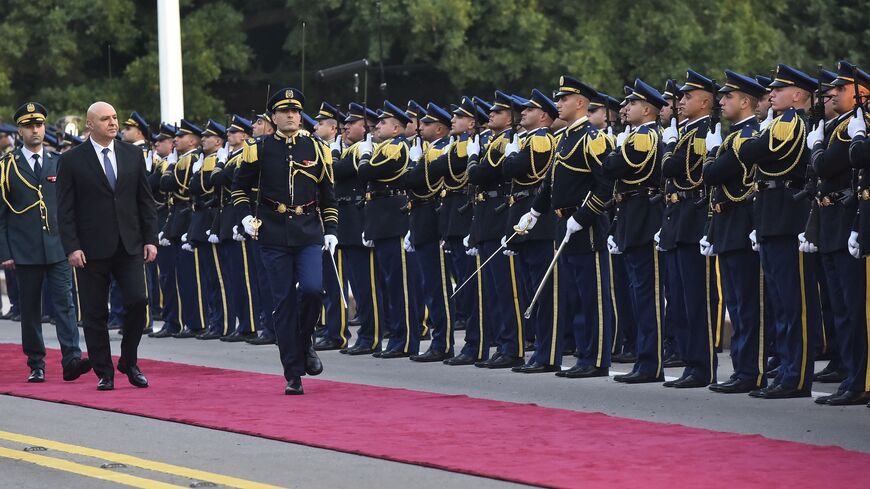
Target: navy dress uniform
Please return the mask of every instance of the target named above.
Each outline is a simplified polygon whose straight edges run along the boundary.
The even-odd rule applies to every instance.
[[[660,192],[661,160],[663,148],[657,123],[653,120],[632,122],[638,126],[631,130],[620,147],[608,155],[604,164],[605,174],[616,180],[614,187],[616,207],[615,245],[622,254],[631,287],[635,319],[637,323],[636,363],[629,374],[616,376],[614,380],[629,383],[659,382],[663,380],[662,327],[664,302],[659,254],[653,239],[662,221],[663,207],[656,197]],[[648,104],[656,114],[667,102],[654,88],[637,78],[630,95],[626,97],[629,104]]]
[[[592,87],[573,77],[561,76],[556,98],[579,96],[587,103],[580,118],[569,122],[559,141],[553,165],[531,207],[539,214],[554,212],[558,219],[555,243],[567,242],[559,260],[559,270],[556,297],[561,310],[558,314],[566,328],[578,305],[583,321],[572,321],[577,363],[567,371],[557,372],[557,376],[576,378],[607,376],[609,372],[613,326],[610,290],[610,271],[607,248],[607,232],[609,221],[605,208],[613,193],[613,179],[604,175],[603,160],[613,150],[613,143],[604,132],[592,127],[585,112],[590,101],[599,95]],[[580,304],[568,303],[569,291],[576,291],[579,295]],[[557,354],[561,354],[561,334],[554,333],[557,345]]]
[[[727,306],[732,326],[730,353],[734,373],[728,381],[710,386],[711,390],[722,393],[746,393],[766,386],[765,369],[765,325],[771,314],[765,311],[765,287],[758,254],[752,248],[749,235],[754,228],[753,205],[754,188],[751,181],[755,168],[754,163],[739,159],[738,150],[744,142],[756,136],[760,125],[753,114],[744,119],[731,121],[729,133],[718,147],[710,149],[703,170],[703,180],[711,190],[710,209],[712,213],[706,233],[707,239],[718,259],[723,285],[723,300]],[[736,92],[759,99],[767,90],[752,78],[726,69],[726,83],[718,91],[723,94]]]
[[[365,217],[365,185],[358,176],[358,169],[362,155],[360,151],[360,141],[354,141],[351,145],[343,148],[339,154],[333,153],[333,166],[335,194],[338,207],[338,248],[335,255],[336,263],[342,274],[346,276],[355,297],[357,313],[360,323],[355,343],[350,347],[339,350],[350,355],[371,354],[381,350],[381,344],[385,322],[384,311],[383,291],[378,279],[379,272],[374,249],[364,246],[361,237],[364,231]],[[367,111],[361,104],[351,103],[344,122],[351,123],[367,118]],[[349,339],[346,320],[341,323],[338,331],[328,331],[331,337],[338,336],[339,340],[346,345]]]
[[[700,255],[697,244],[705,234],[708,198],[705,192],[702,173],[702,167],[706,156],[705,137],[712,129],[710,111],[693,120],[687,120],[675,141],[667,142],[662,160],[662,173],[666,179],[665,198],[666,206],[661,235],[662,248],[673,250],[667,271],[670,297],[679,296],[678,302],[683,305],[686,322],[681,329],[674,331],[681,358],[686,366],[679,380],[664,382],[666,387],[687,388],[702,387],[716,382],[717,357],[715,350],[715,336],[718,323],[718,306],[716,270],[716,258]],[[692,70],[688,70],[685,84],[679,90],[683,93],[698,91],[708,92],[715,105],[718,85],[710,79]]]
[[[303,394],[301,376],[320,374],[322,366],[313,347],[313,334],[322,306],[322,252],[326,236],[334,237],[337,231],[338,213],[334,197],[331,154],[327,146],[306,131],[297,129],[293,134],[283,134],[280,129],[271,137],[247,140],[244,147],[243,160],[233,181],[233,190],[242,192],[234,204],[247,214],[243,220],[245,227],[256,234],[263,260],[268,271],[273,299],[276,338],[287,384],[285,394]],[[268,103],[276,121],[280,112],[303,112],[304,95],[296,89],[284,88],[273,94]],[[242,196],[255,187],[259,188],[254,204]]]
[[[387,305],[386,314],[386,323],[390,338],[385,350],[373,353],[380,358],[392,358],[407,357],[419,353],[420,330],[409,284],[409,264],[403,241],[408,229],[407,198],[402,179],[409,165],[409,148],[404,135],[400,134],[377,144],[372,154],[363,154],[358,166],[358,177],[366,183],[366,190],[364,218],[364,239],[373,242],[378,266],[383,275],[379,277],[383,284],[390,284],[384,290],[384,298]],[[393,118],[403,125],[411,122],[406,113],[386,100],[380,118],[385,119]]]
[[[37,146],[30,146],[26,141],[22,147],[0,157],[0,262],[13,261],[20,293],[22,345],[30,371],[29,382],[44,382],[45,358],[46,353],[42,333],[42,301],[43,281],[47,282],[53,306],[57,335],[62,355],[63,378],[68,381],[74,380],[91,369],[90,361],[80,359],[79,334],[71,301],[71,270],[58,233],[56,186],[58,157],[44,148],[41,143]],[[48,111],[40,104],[31,101],[19,107],[14,116],[17,126],[43,125]]]
[[[777,312],[777,347],[781,361],[779,372],[772,385],[749,394],[754,397],[767,398],[810,397],[815,346],[815,330],[820,324],[819,301],[815,262],[798,250],[798,235],[804,230],[809,211],[808,199],[795,197],[814,176],[808,167],[809,153],[805,147],[806,125],[804,108],[789,107],[756,137],[742,144],[739,151],[740,160],[756,163],[755,182],[757,192],[754,205],[756,239],[760,248],[761,263],[769,286],[771,299]],[[774,90],[792,87],[811,93],[816,88],[817,81],[801,71],[781,64],[771,85]]]
[[[493,134],[486,148],[481,147],[481,155],[470,157],[468,169],[469,182],[474,185],[474,216],[472,226],[472,234],[481,257],[492,257],[491,261],[480,271],[482,278],[479,289],[480,301],[485,301],[491,314],[485,314],[483,319],[488,321],[497,318],[497,322],[493,321],[490,331],[496,347],[496,353],[487,360],[474,364],[479,367],[497,369],[523,366],[525,350],[523,330],[522,304],[527,304],[528,298],[523,294],[515,256],[508,256],[497,252],[501,246],[500,241],[509,223],[507,196],[510,192],[510,180],[502,175],[502,165],[505,160],[505,148],[514,136],[514,128],[508,127]],[[513,96],[496,90],[493,104],[488,108],[491,113],[513,111]]]
[[[218,214],[218,208],[215,202],[216,191],[211,182],[211,175],[218,163],[217,149],[208,154],[203,153],[198,162],[194,164],[189,186],[192,212],[190,225],[187,232],[186,240],[193,253],[197,269],[197,278],[201,296],[205,299],[205,305],[207,326],[205,331],[196,338],[201,339],[216,339],[230,334],[235,328],[234,312],[230,308],[231,304],[227,299],[227,289],[228,273],[220,260],[217,244],[209,240],[213,224]],[[202,132],[202,137],[215,136],[225,141],[226,131],[224,126],[210,119]]]
[[[835,395],[819,397],[815,402],[831,405],[867,404],[870,400],[870,377],[867,360],[867,289],[868,271],[865,257],[858,258],[858,264],[849,253],[847,247],[853,224],[857,218],[858,204],[852,185],[853,172],[849,160],[849,150],[852,140],[847,131],[848,124],[855,115],[853,92],[855,84],[870,90],[870,76],[847,61],[839,61],[837,77],[831,84],[840,92],[838,103],[842,113],[832,124],[822,140],[817,140],[812,147],[811,163],[820,180],[817,193],[818,229],[817,245],[835,319],[834,326],[841,367],[847,373]],[[845,110],[847,106],[853,106],[851,110]]]
[[[199,273],[195,254],[182,249],[182,238],[189,230],[191,219],[191,198],[189,190],[194,164],[199,156],[199,149],[193,148],[185,153],[177,156],[177,161],[168,165],[160,180],[160,190],[169,194],[169,212],[161,238],[170,241],[176,258],[176,283],[179,300],[179,314],[183,328],[172,336],[179,338],[191,338],[202,332],[206,324],[206,311],[198,279]],[[176,137],[188,134],[200,135],[203,129],[183,118],[177,128]]]
[[[444,184],[444,177],[436,174],[432,168],[433,164],[449,150],[449,138],[445,136],[424,145],[422,159],[412,163],[403,178],[408,193],[409,231],[409,242],[414,251],[412,255],[419,265],[421,288],[417,303],[418,313],[425,307],[428,311],[428,320],[431,327],[432,343],[427,351],[410,359],[419,362],[432,362],[443,361],[454,356],[453,325],[455,313],[453,303],[450,299],[452,287],[445,250],[440,244],[441,237],[439,231],[438,196]],[[435,103],[429,103],[425,114],[419,120],[421,124],[440,124],[450,128],[450,115]]]
[[[520,143],[519,151],[506,157],[502,165],[503,177],[511,179],[511,190],[508,198],[509,208],[508,226],[506,237],[510,237],[514,230],[510,226],[531,210],[534,197],[551,168],[556,152],[555,140],[546,126],[528,130]],[[561,352],[557,350],[557,299],[553,284],[558,282],[558,263],[550,280],[546,283],[531,319],[526,322],[526,328],[533,328],[535,335],[535,351],[525,365],[513,367],[512,371],[524,373],[555,372],[561,364]],[[507,244],[516,255],[527,296],[531,298],[544,278],[554,255],[555,215],[543,214],[537,220],[536,225],[525,234],[517,234]],[[525,109],[532,108],[542,109],[553,121],[558,117],[558,111],[552,100],[538,90],[534,88],[529,99],[515,97],[516,104]],[[524,309],[529,303],[523,303]]]
[[[175,253],[176,249],[164,235],[161,240],[156,262],[159,270],[158,274],[162,300],[162,312],[163,326],[160,331],[150,333],[149,337],[167,337],[181,330],[181,321],[179,291],[177,286],[176,263],[177,258]],[[160,181],[169,166],[168,155],[159,155],[155,150],[152,154],[152,172],[148,176],[148,180],[152,194],[155,198],[158,223],[159,229],[164,230],[169,216],[170,193],[160,191]],[[174,139],[176,130],[174,126],[163,123],[155,137],[156,141]]]

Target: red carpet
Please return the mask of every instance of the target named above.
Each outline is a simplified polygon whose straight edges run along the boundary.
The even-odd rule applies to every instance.
[[[47,362],[50,367],[45,384],[26,384],[26,365],[19,345],[0,345],[0,393],[161,419],[470,474],[542,486],[597,488],[693,488],[856,487],[856,478],[865,480],[870,466],[870,454],[750,436],[529,405],[338,382],[306,379],[304,397],[283,396],[284,380],[278,376],[144,360],[139,363],[153,385],[147,389],[132,388],[122,374],[116,374],[116,390],[107,394],[95,391],[96,380],[92,374],[71,384],[60,380],[58,351],[51,351]],[[732,476],[721,473],[724,467],[730,467]]]

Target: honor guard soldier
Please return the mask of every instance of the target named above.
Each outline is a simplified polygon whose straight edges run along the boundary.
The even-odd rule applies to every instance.
[[[287,385],[284,392],[289,395],[303,395],[301,377],[306,374],[315,376],[322,372],[322,365],[313,347],[313,334],[322,306],[323,269],[322,264],[324,246],[332,253],[335,249],[338,218],[333,189],[331,157],[328,147],[300,127],[305,95],[293,88],[280,89],[270,97],[269,108],[277,130],[273,136],[257,140],[252,138],[246,141],[241,165],[233,182],[233,190],[246,193],[255,187],[259,189],[254,203],[241,196],[235,203],[246,215],[242,221],[246,232],[258,240],[265,266],[268,271],[275,308],[274,316],[278,347]]]
[[[455,310],[450,298],[452,287],[444,248],[440,244],[438,204],[438,196],[443,186],[444,176],[436,176],[431,166],[449,150],[449,136],[451,124],[451,115],[435,103],[429,103],[425,112],[419,119],[421,141],[417,138],[410,151],[411,164],[403,179],[408,192],[409,230],[405,251],[413,250],[413,258],[417,263],[422,284],[417,308],[427,307],[432,331],[432,343],[427,351],[419,355],[411,356],[411,360],[418,362],[440,362],[454,357],[453,328]]]
[[[45,382],[45,348],[42,332],[42,312],[43,282],[47,283],[50,298],[53,302],[55,326],[62,355],[61,361],[64,381],[72,381],[91,370],[89,359],[82,359],[79,344],[79,333],[71,300],[71,271],[59,235],[56,188],[58,157],[43,148],[47,110],[40,103],[30,102],[19,107],[14,116],[22,142],[22,147],[0,155],[0,260],[4,269],[17,269],[16,277],[21,295],[21,320],[22,346],[30,372],[27,381],[33,383]]]
[[[179,299],[179,314],[183,327],[179,332],[172,334],[177,338],[191,338],[203,332],[206,323],[204,302],[198,282],[198,266],[195,254],[182,249],[182,237],[186,237],[191,219],[191,198],[189,190],[194,163],[199,160],[199,148],[202,129],[188,120],[182,119],[179,124],[175,135],[176,161],[168,165],[160,179],[160,190],[169,194],[169,212],[164,230],[159,234],[159,239],[168,240],[174,248],[177,261],[175,266]]]
[[[187,250],[194,252],[200,294],[205,299],[206,329],[196,338],[206,340],[217,339],[227,335],[235,329],[235,320],[228,306],[225,284],[229,278],[220,260],[217,245],[211,238],[212,226],[219,212],[215,200],[215,190],[211,181],[211,175],[217,165],[219,158],[219,152],[224,146],[226,131],[224,126],[210,119],[201,134],[202,152],[199,159],[194,164],[189,185],[192,211],[190,225],[186,236]]]
[[[626,383],[663,382],[662,341],[663,298],[659,254],[653,239],[662,222],[663,208],[658,198],[662,149],[657,120],[660,110],[668,103],[654,88],[637,78],[630,95],[626,96],[625,119],[628,126],[617,136],[616,149],[607,156],[604,165],[605,175],[615,178],[616,224],[611,252],[622,253],[631,286],[632,300],[637,327],[636,362],[629,374],[615,376],[614,380]]]
[[[827,289],[835,319],[835,335],[842,369],[847,374],[834,395],[818,397],[815,403],[831,405],[860,405],[870,403],[870,372],[868,374],[866,296],[868,273],[865,258],[858,258],[858,265],[848,251],[849,236],[858,213],[858,200],[854,195],[852,166],[848,164],[851,141],[848,126],[870,91],[870,75],[844,59],[838,63],[837,78],[832,82],[833,108],[839,115],[826,131],[823,121],[807,135],[807,146],[812,150],[811,163],[820,180],[817,196],[818,228],[816,245],[821,256],[823,272],[828,284]]]
[[[477,130],[479,122],[476,105],[471,97],[463,96],[459,105],[453,105],[450,134],[452,143],[441,156],[428,165],[432,177],[443,179],[440,195],[441,204],[438,209],[439,229],[444,248],[447,269],[457,284],[462,284],[476,269],[475,258],[465,254],[464,238],[470,233],[473,214],[469,200],[467,167],[468,163],[467,147],[471,137]],[[471,282],[453,297],[454,307],[453,325],[463,324],[466,331],[464,345],[459,355],[443,361],[448,365],[470,365],[487,358],[483,356],[489,339],[478,302],[478,282]]]
[[[160,330],[150,333],[148,337],[164,338],[180,331],[182,322],[181,315],[178,284],[178,278],[176,272],[176,249],[166,237],[165,233],[158,242],[159,246],[157,261],[159,272],[159,279],[162,298],[162,313],[163,325]],[[160,190],[160,181],[170,164],[170,158],[174,150],[175,127],[168,124],[162,123],[154,139],[152,157],[152,171],[148,178],[152,193],[157,203],[156,207],[158,223],[158,228],[162,230],[166,228],[171,201],[169,193]]]
[[[374,249],[364,245],[361,237],[364,231],[365,184],[359,179],[358,170],[361,157],[360,146],[366,135],[366,119],[374,119],[377,114],[356,103],[351,103],[347,115],[344,119],[343,138],[333,143],[332,149],[336,199],[338,206],[338,246],[335,257],[338,266],[354,293],[360,326],[354,346],[347,345],[339,351],[349,355],[366,355],[381,351],[381,341],[383,333],[384,304]],[[340,331],[330,331],[328,322],[329,335],[336,334],[341,338]],[[335,271],[329,270],[330,274],[335,275]]]
[[[212,226],[209,242],[218,243],[219,261],[222,270],[227,279],[225,285],[229,315],[236,320],[235,330],[221,337],[221,341],[230,342],[239,342],[255,339],[260,319],[260,294],[258,282],[258,271],[255,265],[253,250],[240,226],[241,219],[232,203],[232,180],[242,161],[244,141],[251,136],[251,122],[235,113],[230,120],[226,132],[227,143],[225,148],[219,149],[217,163],[210,176],[210,183],[214,190],[213,203],[218,206],[218,215]]]
[[[383,110],[375,129],[377,138],[381,142],[374,146],[371,133],[360,144],[359,150],[361,157],[358,167],[359,178],[367,184],[364,223],[363,241],[373,244],[382,282],[389,285],[385,290],[387,326],[390,336],[386,349],[372,354],[380,358],[408,357],[419,353],[420,329],[410,292],[408,277],[408,261],[403,241],[408,229],[408,216],[405,211],[408,202],[402,180],[409,163],[409,148],[404,136],[405,127],[410,121],[406,114],[392,103],[385,101]]]
[[[771,90],[769,86],[772,83],[773,79],[767,76],[761,75],[756,75],[754,78],[758,83],[766,89],[766,94],[759,99],[759,103],[755,111],[755,116],[759,122],[763,121],[768,115],[768,111],[770,111],[770,96]]]
[[[515,132],[512,126],[518,115],[514,112],[512,95],[496,90],[493,104],[489,108],[488,130],[492,135],[486,148],[473,145],[469,148],[469,182],[474,185],[474,216],[472,226],[472,233],[479,256],[492,260],[480,270],[479,303],[485,302],[491,306],[483,320],[490,322],[489,329],[496,347],[496,352],[486,360],[475,363],[476,367],[497,369],[518,367],[524,364],[524,343],[522,309],[526,299],[517,268],[517,258],[501,253],[501,239],[509,223],[507,196],[510,192],[510,180],[502,175],[502,165],[505,160],[505,149],[512,139]]]
[[[807,127],[805,119],[817,81],[803,72],[781,64],[772,83],[771,106],[780,115],[769,122],[762,122],[760,135],[742,143],[738,152],[740,160],[756,164],[755,181],[756,193],[754,206],[755,227],[751,238],[760,248],[761,263],[777,316],[777,348],[780,354],[781,364],[778,375],[769,387],[749,393],[754,397],[772,399],[810,396],[813,372],[815,328],[820,326],[819,301],[815,265],[798,248],[798,236],[804,229],[808,217],[809,205],[807,198],[801,195],[806,182],[815,178],[808,170],[809,153],[805,146]]]
[[[727,306],[733,330],[730,352],[734,372],[726,382],[709,385],[710,390],[721,393],[745,393],[766,387],[765,366],[765,302],[763,281],[758,254],[752,248],[749,236],[753,228],[753,192],[752,179],[755,168],[754,164],[740,159],[737,152],[745,141],[757,135],[759,124],[754,114],[759,99],[767,93],[766,88],[750,77],[726,69],[726,84],[720,88],[722,115],[730,123],[729,133],[723,138],[720,126],[712,129],[705,137],[706,160],[703,170],[703,180],[710,190],[710,210],[712,214],[703,238],[699,243],[702,256],[717,256],[724,295],[721,299]]]
[[[613,328],[610,289],[610,270],[607,249],[607,232],[609,221],[605,208],[612,195],[614,181],[603,175],[603,159],[614,147],[605,132],[592,127],[588,118],[589,104],[598,97],[598,92],[588,85],[571,76],[561,76],[555,97],[560,119],[566,122],[566,128],[559,141],[553,165],[533,203],[530,212],[540,215],[554,211],[558,219],[556,238],[557,246],[564,244],[564,251],[559,257],[559,267],[556,300],[562,310],[557,313],[564,328],[572,326],[577,362],[570,370],[555,372],[559,377],[580,378],[608,376]],[[557,355],[561,355],[563,334],[554,333]],[[578,304],[584,321],[573,321]],[[568,300],[573,295],[579,304]]]
[[[660,246],[667,251],[667,275],[669,296],[683,307],[677,314],[684,320],[674,332],[680,356],[686,367],[679,379],[663,383],[665,387],[686,388],[704,387],[716,381],[717,358],[714,345],[717,322],[718,299],[716,295],[715,258],[701,255],[697,245],[704,235],[707,212],[707,197],[703,187],[702,168],[706,156],[705,137],[711,128],[711,114],[714,109],[718,87],[712,80],[692,70],[688,70],[685,83],[680,89],[679,112],[685,119],[682,129],[678,130],[676,117],[670,120],[670,126],[663,131],[662,137],[665,147],[662,159],[662,172],[666,179],[665,196],[666,208],[660,236]]]
[[[541,214],[533,209],[532,203],[544,180],[549,173],[556,153],[555,140],[548,129],[559,114],[556,105],[545,94],[533,88],[530,98],[515,97],[517,103],[522,109],[520,125],[526,132],[522,141],[516,133],[505,149],[505,159],[502,165],[503,176],[511,179],[511,190],[508,198],[509,208],[508,224],[516,223],[513,229],[509,229],[502,243],[508,246],[510,252],[515,252],[528,297],[532,297],[538,287],[545,282],[533,315],[525,327],[534,329],[535,335],[535,351],[526,364],[513,367],[511,371],[523,373],[538,373],[559,371],[561,363],[561,353],[557,348],[557,342],[561,334],[557,326],[558,301],[553,284],[559,279],[559,268],[557,263],[551,277],[547,277],[547,270],[554,257],[555,216],[551,214]]]

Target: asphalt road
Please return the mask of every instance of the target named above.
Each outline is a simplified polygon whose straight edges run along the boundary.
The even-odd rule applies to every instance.
[[[179,466],[166,473],[130,466],[97,470],[117,477],[133,477],[187,487],[200,481],[220,480],[215,474],[292,488],[459,487],[507,487],[513,484],[427,468],[162,421],[38,401],[0,396],[0,431],[9,432]],[[870,452],[870,408],[817,406],[809,399],[767,401],[742,395],[720,395],[704,389],[676,390],[664,388],[657,384],[624,385],[605,378],[577,380],[557,378],[551,374],[525,375],[466,367],[450,367],[439,364],[417,364],[404,359],[381,360],[369,357],[348,357],[337,352],[322,352],[325,369],[320,379],[420,390],[539,405],[740,433],[760,434],[768,437]],[[140,347],[140,357],[231,369],[280,374],[277,347],[145,337]],[[0,487],[117,487],[118,481],[105,481],[9,457],[8,453],[53,457],[93,469],[113,458],[108,454],[95,457],[82,456],[78,448],[69,451],[23,452],[23,448],[40,443],[11,441],[0,434]],[[0,343],[20,343],[20,333],[17,323],[0,320]],[[730,360],[725,353],[719,356],[719,378],[730,375]],[[28,373],[23,354],[19,365],[2,365],[2,369],[19,368],[23,380]],[[58,347],[51,327],[47,325],[45,332],[47,347]],[[814,385],[815,393],[830,392],[836,387],[830,383]],[[181,469],[195,469],[207,472],[191,478]],[[631,366],[615,364],[610,373],[626,372]],[[113,351],[117,352],[121,336],[112,333]],[[668,369],[667,375],[678,376],[680,369]],[[279,379],[274,388],[280,391],[284,386]],[[97,382],[90,373],[85,382]],[[458,331],[457,342],[462,345],[462,333]],[[569,366],[574,362],[567,356],[564,363]]]

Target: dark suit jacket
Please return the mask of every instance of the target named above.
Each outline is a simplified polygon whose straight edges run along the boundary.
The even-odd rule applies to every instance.
[[[2,159],[1,167],[3,175],[2,198],[0,202],[0,262],[12,259],[19,265],[42,265],[55,263],[65,260],[65,254],[60,239],[57,216],[56,182],[58,156],[48,151],[43,151],[41,175],[35,175],[19,148]],[[38,206],[41,193],[44,210]],[[41,218],[44,211],[47,217],[45,221]],[[29,207],[27,211],[18,213]]]
[[[85,142],[60,156],[58,176],[58,217],[62,242],[66,255],[76,250],[82,250],[88,260],[109,258],[115,254],[120,243],[128,254],[142,253],[144,244],[157,244],[157,224],[155,204],[146,178],[144,157],[141,149],[128,143],[114,141],[114,148],[117,164],[116,188],[113,192],[104,173],[103,166],[90,141]]]

